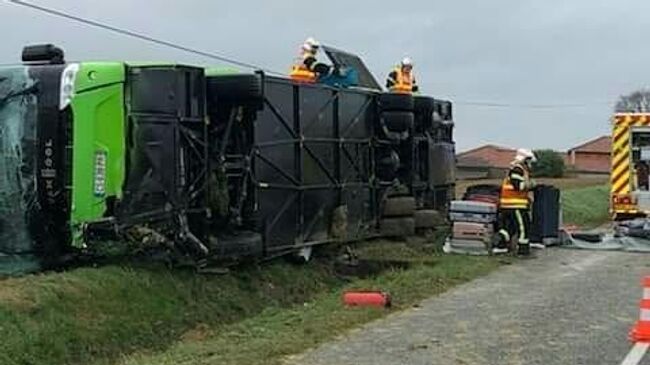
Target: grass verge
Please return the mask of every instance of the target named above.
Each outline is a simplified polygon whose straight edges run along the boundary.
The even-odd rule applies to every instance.
[[[260,267],[248,267],[224,276],[200,276],[186,272],[172,271],[156,266],[143,267],[119,266],[79,269],[63,273],[29,276],[0,282],[0,364],[54,365],[59,364],[112,364],[131,365],[154,364],[235,364],[280,363],[284,357],[316,345],[345,331],[393,311],[407,308],[423,298],[440,293],[458,284],[484,274],[499,266],[499,262],[488,258],[457,256],[440,256],[436,249],[439,236],[428,241],[402,242],[375,241],[362,244],[357,251],[362,257],[376,261],[399,261],[405,264],[362,279],[345,279],[335,274],[331,260],[324,259],[300,267],[280,261]],[[594,227],[607,220],[608,188],[603,185],[563,191],[564,222]],[[340,302],[340,294],[346,288],[375,288],[392,292],[396,306],[390,310],[345,309]]]
[[[206,335],[198,340],[192,339],[179,342],[166,351],[155,354],[140,353],[129,356],[121,361],[119,365],[170,365],[219,364],[226,365],[281,364],[287,356],[298,353],[330,339],[348,330],[397,310],[408,308],[424,298],[441,293],[454,286],[485,274],[499,266],[499,261],[483,257],[422,255],[420,251],[419,262],[407,269],[387,271],[375,277],[350,283],[343,288],[377,289],[390,292],[395,301],[391,310],[361,308],[349,309],[341,304],[341,289],[335,289],[324,293],[300,306],[289,308],[269,308],[259,315],[229,326],[208,329]],[[404,259],[413,249],[399,245],[396,247],[385,247],[384,252],[396,249]]]
[[[484,258],[440,256],[429,244],[374,241],[363,245],[359,252],[369,257],[381,253],[386,260],[396,259],[409,262],[400,269],[391,269],[364,279],[347,279],[335,274],[331,260],[322,259],[300,267],[281,261],[259,267],[243,268],[231,274],[219,276],[202,276],[187,272],[171,271],[163,267],[118,266],[76,269],[69,272],[30,276],[0,281],[0,363],[40,365],[73,364],[156,363],[160,361],[184,362],[207,361],[229,364],[258,363],[262,355],[267,363],[277,362],[283,356],[325,340],[354,326],[385,315],[388,311],[346,310],[340,304],[341,289],[349,287],[378,288],[391,291],[397,304],[393,310],[404,308],[427,296],[441,292],[457,284],[486,273],[500,265],[497,261]],[[195,347],[197,351],[196,357],[188,357]]]
[[[553,185],[562,190],[568,190],[596,186],[601,186],[607,184],[609,178],[608,174],[603,176],[582,177],[548,178],[536,178],[535,181],[539,184]],[[458,197],[462,196],[468,186],[479,184],[493,184],[500,185],[503,179],[479,179],[477,180],[461,180],[456,183],[456,193]]]
[[[563,223],[568,224],[575,224],[582,227],[588,228],[592,228],[602,224],[609,220],[609,186],[603,185],[573,189],[569,189],[562,192]]]
[[[232,323],[271,307],[283,307],[309,300],[314,294],[341,284],[340,280],[331,274],[329,267],[318,263],[303,267],[276,263],[260,268],[248,268],[230,275],[212,277],[172,271],[159,267],[138,268],[132,267],[119,267],[85,268],[63,273],[23,277],[0,281],[0,364],[85,364],[97,359],[114,359],[120,355],[140,349],[163,349],[199,323]]]

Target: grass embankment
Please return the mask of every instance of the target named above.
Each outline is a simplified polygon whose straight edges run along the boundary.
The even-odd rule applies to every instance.
[[[606,222],[610,219],[609,212],[609,186],[604,185],[574,189],[570,189],[562,192],[563,223],[568,224],[574,224],[586,228],[592,228],[600,225]]]
[[[206,338],[198,341],[192,340],[180,342],[165,352],[156,354],[135,354],[124,359],[119,365],[172,365],[217,364],[232,365],[281,364],[287,356],[299,353],[320,343],[324,342],[338,334],[367,322],[381,317],[392,311],[408,308],[419,301],[429,296],[441,293],[453,286],[489,272],[500,264],[496,261],[477,257],[447,256],[434,258],[406,270],[392,270],[366,280],[359,280],[344,287],[370,289],[374,288],[389,291],[394,299],[394,307],[390,310],[361,308],[353,309],[344,307],[341,302],[341,290],[333,290],[322,294],[304,305],[291,308],[270,308],[259,315],[233,325],[210,331]]]
[[[394,311],[409,307],[423,298],[440,293],[458,284],[484,274],[499,266],[499,261],[483,257],[441,256],[436,248],[440,242],[439,237],[428,241],[402,242],[375,241],[365,243],[358,248],[361,257],[406,263],[361,279],[345,279],[334,273],[332,260],[322,259],[304,266],[290,265],[281,261],[259,267],[248,267],[231,274],[219,276],[203,276],[156,267],[116,266],[78,269],[63,273],[31,276],[0,281],[0,364],[54,365],[59,364],[130,365],[155,364],[277,364],[286,356],[323,342],[349,329]],[[599,186],[563,191],[564,220],[575,224],[595,225],[607,220],[607,187]],[[341,305],[340,296],[345,288],[373,288],[390,291],[396,305],[390,310],[347,309]]]
[[[248,267],[231,274],[219,276],[201,276],[185,272],[173,272],[161,267],[110,267],[77,269],[69,272],[10,279],[0,282],[0,364],[28,364],[32,365],[142,363],[210,361],[221,364],[253,364],[278,362],[281,357],[330,338],[354,326],[386,314],[385,310],[347,310],[340,304],[340,294],[347,287],[374,288],[390,291],[395,299],[395,310],[407,307],[421,299],[488,272],[500,265],[497,261],[484,258],[440,256],[437,250],[423,247],[421,240],[411,244],[381,241],[369,242],[360,250],[364,256],[382,256],[386,259],[398,258],[409,263],[408,267],[390,269],[363,279],[342,278],[334,272],[331,260],[322,259],[303,266],[292,265],[282,261],[258,267]]]
[[[267,307],[282,307],[309,300],[317,292],[326,290],[339,283],[326,266],[315,264],[307,267],[267,265],[264,269],[249,268],[235,274],[209,277],[180,272],[173,272],[163,268],[106,267],[96,269],[88,268],[57,274],[32,276],[0,281],[0,364],[86,364],[97,358],[110,358],[139,349],[162,349],[188,330],[200,323],[230,323],[260,312]]]
[[[603,176],[577,177],[555,178],[538,178],[534,180],[539,184],[553,185],[562,190],[583,188],[587,187],[604,185],[608,182],[609,176],[605,175]],[[478,180],[462,180],[457,182],[456,187],[457,196],[461,196],[468,186],[480,184],[500,184],[502,179],[480,179]]]

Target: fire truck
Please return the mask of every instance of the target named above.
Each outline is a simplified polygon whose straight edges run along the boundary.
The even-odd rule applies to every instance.
[[[646,216],[650,211],[650,194],[648,176],[650,161],[650,113],[618,113],[613,116],[612,121],[611,192],[610,210],[614,219],[619,220],[632,218],[640,216]]]

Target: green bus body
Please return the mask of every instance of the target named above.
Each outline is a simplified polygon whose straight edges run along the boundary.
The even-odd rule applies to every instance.
[[[105,215],[107,207],[106,202],[107,197],[121,198],[125,174],[125,63],[81,63],[76,79],[74,95],[71,102],[73,117],[73,166],[71,214],[70,221],[73,234],[72,246],[79,248],[83,247],[82,228],[84,223],[100,219]]]
[[[0,188],[0,274],[38,270],[34,254],[53,258],[67,251],[86,248],[86,227],[91,224],[113,218],[115,213],[110,203],[122,200],[127,179],[127,117],[130,109],[128,73],[141,69],[176,70],[178,65],[166,63],[83,62],[66,64],[28,64],[0,69],[0,144],[2,148]],[[49,200],[53,204],[49,210],[42,206]],[[159,90],[144,90],[145,94],[154,93]],[[22,171],[17,179],[15,174]],[[25,257],[31,258],[23,263]]]

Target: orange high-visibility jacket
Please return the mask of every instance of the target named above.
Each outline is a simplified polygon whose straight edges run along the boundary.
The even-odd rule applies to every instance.
[[[301,56],[295,63],[292,67],[290,74],[290,78],[297,81],[304,82],[315,82],[317,78],[316,74],[312,69],[316,62],[315,55],[310,52],[303,52]]]
[[[414,91],[415,81],[412,71],[407,74],[402,71],[401,67],[396,67],[389,75],[387,81],[387,86],[390,91],[400,93],[410,93]]]
[[[514,163],[511,167],[507,175],[503,180],[501,187],[500,204],[500,208],[505,209],[528,209],[530,204],[528,193],[529,193],[530,181],[529,171],[527,167],[519,163]]]

